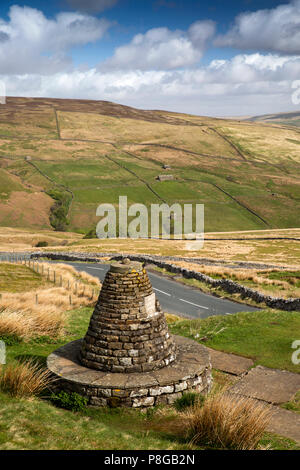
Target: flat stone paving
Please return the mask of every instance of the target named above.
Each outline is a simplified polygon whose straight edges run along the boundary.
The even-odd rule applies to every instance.
[[[278,407],[279,406],[272,406],[273,414],[267,429],[269,431],[289,438],[299,443],[300,443],[300,416],[298,413]]]
[[[211,357],[212,367],[215,369],[235,375],[239,376],[247,372],[254,364],[254,363],[251,359],[242,357],[237,355],[226,353],[209,348],[208,348]]]
[[[230,388],[230,392],[246,396],[258,401],[261,404],[265,402],[266,406],[271,406],[272,414],[267,431],[289,438],[300,444],[300,415],[296,412],[284,409],[275,405],[290,401],[300,388],[300,374],[295,374],[287,371],[267,368],[262,366],[258,366],[250,370],[254,363],[249,359],[208,348],[211,357],[212,367],[226,373],[231,374],[236,376],[237,382]]]
[[[293,373],[284,370],[270,369],[262,366],[258,366],[250,370],[250,371],[230,388],[230,392],[257,399],[274,404],[279,404],[287,402],[291,400],[300,388],[300,374]]]

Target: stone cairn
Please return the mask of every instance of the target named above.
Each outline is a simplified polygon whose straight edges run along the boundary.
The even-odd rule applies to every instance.
[[[144,408],[162,404],[171,404],[185,393],[191,391],[206,394],[211,388],[211,365],[209,352],[204,346],[190,339],[169,334],[167,324],[146,272],[141,263],[123,259],[123,262],[113,262],[106,276],[85,337],[71,342],[61,347],[48,356],[47,361],[48,368],[56,379],[53,391],[63,390],[78,393],[87,398],[89,406],[120,406]]]
[[[80,361],[86,367],[103,371],[127,373],[138,372],[146,372],[159,369],[169,365],[176,359],[175,344],[169,333],[164,314],[157,300],[146,272],[141,263],[133,262],[126,258],[121,262],[113,263],[104,280],[98,301],[90,321],[89,327],[83,342],[80,354]]]

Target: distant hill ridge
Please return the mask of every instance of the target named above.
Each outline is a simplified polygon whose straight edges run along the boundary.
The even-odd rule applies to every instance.
[[[295,111],[293,112],[286,112],[270,114],[259,115],[244,119],[244,120],[248,121],[273,122],[278,122],[282,124],[290,125],[294,125],[299,128],[300,124],[300,111]]]

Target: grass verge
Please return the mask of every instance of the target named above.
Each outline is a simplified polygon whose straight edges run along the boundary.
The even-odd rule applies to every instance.
[[[213,316],[205,319],[185,320],[172,316],[169,326],[172,333],[186,336],[215,349],[230,353],[232,353],[253,359],[256,366],[258,364],[268,367],[289,370],[289,371],[299,373],[300,369],[299,365],[293,364],[291,358],[293,351],[291,347],[293,341],[298,338],[297,334],[300,330],[300,317],[299,312],[289,312],[268,309],[255,312],[243,312],[232,315],[218,316]]]
[[[41,275],[35,272],[27,266],[8,263],[0,263],[0,292],[10,292],[14,293],[19,292],[27,292],[34,289],[44,287],[50,286],[51,284],[41,277]]]
[[[87,408],[79,412],[73,412],[55,407],[48,401],[47,397],[26,399],[12,397],[5,393],[0,393],[0,449],[67,449],[93,449],[122,450],[143,449],[147,450],[156,449],[172,450],[187,449],[205,449],[205,445],[195,444],[191,445],[189,441],[173,432],[172,424],[175,416],[180,417],[174,409],[158,408],[145,415],[137,410],[115,409],[95,409]],[[65,336],[57,340],[45,337],[31,340],[27,343],[21,342],[7,345],[7,362],[12,363],[26,359],[34,360],[41,364],[45,364],[47,356],[55,349],[68,342],[80,338],[85,334],[93,308],[84,307],[69,312]],[[260,445],[274,449],[298,449],[297,445],[291,440],[269,434],[264,434]],[[188,320],[184,321],[173,316],[170,328],[179,328],[182,323],[186,323],[182,333],[189,336],[190,330],[186,328],[190,322],[193,329],[193,322]],[[158,425],[162,420],[166,429],[160,429]],[[259,317],[255,325],[259,328]]]

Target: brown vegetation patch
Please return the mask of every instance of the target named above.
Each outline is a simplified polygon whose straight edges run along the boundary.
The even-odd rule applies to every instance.
[[[160,111],[141,110],[107,101],[62,99],[48,98],[29,98],[7,97],[6,112],[10,119],[14,119],[16,112],[23,108],[27,110],[31,109],[35,110],[42,110],[46,108],[54,108],[60,111],[93,113],[97,114],[143,120],[153,122],[160,122],[181,124],[188,125],[188,124],[180,119],[180,113],[164,113]]]
[[[7,202],[0,202],[0,223],[3,225],[17,226],[22,227],[22,226],[37,227],[50,227],[49,216],[50,209],[53,204],[53,200],[47,195],[41,192],[29,193],[21,191],[13,191],[11,194]]]

